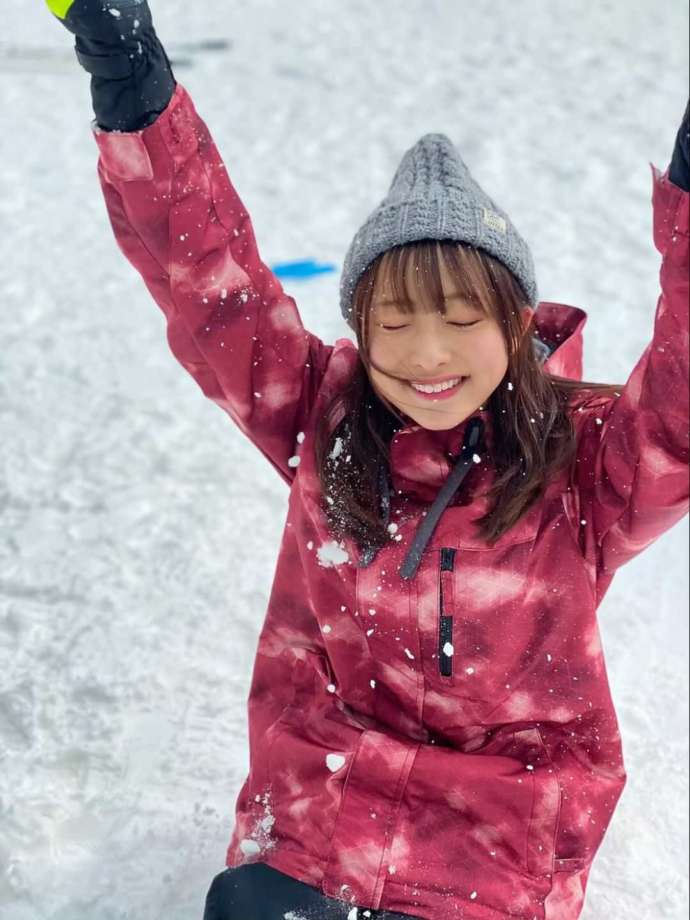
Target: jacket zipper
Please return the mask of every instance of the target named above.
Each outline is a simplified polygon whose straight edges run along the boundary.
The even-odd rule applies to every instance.
[[[453,617],[454,607],[453,574],[456,549],[441,547],[440,571],[439,620],[439,671],[442,676],[451,677],[453,673],[453,648],[448,649],[447,645],[453,646]]]

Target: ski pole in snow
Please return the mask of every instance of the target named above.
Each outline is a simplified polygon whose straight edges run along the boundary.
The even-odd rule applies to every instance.
[[[59,73],[65,71],[72,71],[74,64],[74,54],[72,49],[57,48],[53,46],[22,44],[0,41],[0,71],[8,71],[15,72],[29,70],[33,73],[40,72]],[[226,39],[203,39],[196,41],[171,41],[166,47],[172,68],[176,71],[195,66],[201,57],[211,54],[216,54],[231,50],[234,43]]]

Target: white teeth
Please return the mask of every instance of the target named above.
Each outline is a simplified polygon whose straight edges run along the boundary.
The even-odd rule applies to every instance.
[[[412,388],[425,393],[439,393],[456,386],[460,382],[462,378],[456,378],[456,379],[448,381],[438,385],[424,385],[411,383]]]

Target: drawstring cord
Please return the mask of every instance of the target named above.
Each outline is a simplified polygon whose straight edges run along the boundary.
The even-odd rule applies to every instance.
[[[431,506],[417,527],[412,543],[399,570],[400,576],[406,580],[414,578],[420,565],[423,554],[437,526],[439,519],[473,465],[473,456],[480,448],[484,432],[484,421],[479,417],[470,420],[467,426],[459,459]],[[385,527],[390,520],[390,488],[386,471],[382,462],[379,467],[379,483]],[[379,551],[374,547],[366,547],[358,564],[359,569],[367,567],[374,561]]]

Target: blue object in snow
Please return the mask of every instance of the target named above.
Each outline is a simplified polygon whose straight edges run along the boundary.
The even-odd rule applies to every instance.
[[[310,278],[319,275],[332,272],[336,270],[336,265],[325,263],[320,264],[313,260],[305,260],[275,264],[270,268],[278,278]]]

